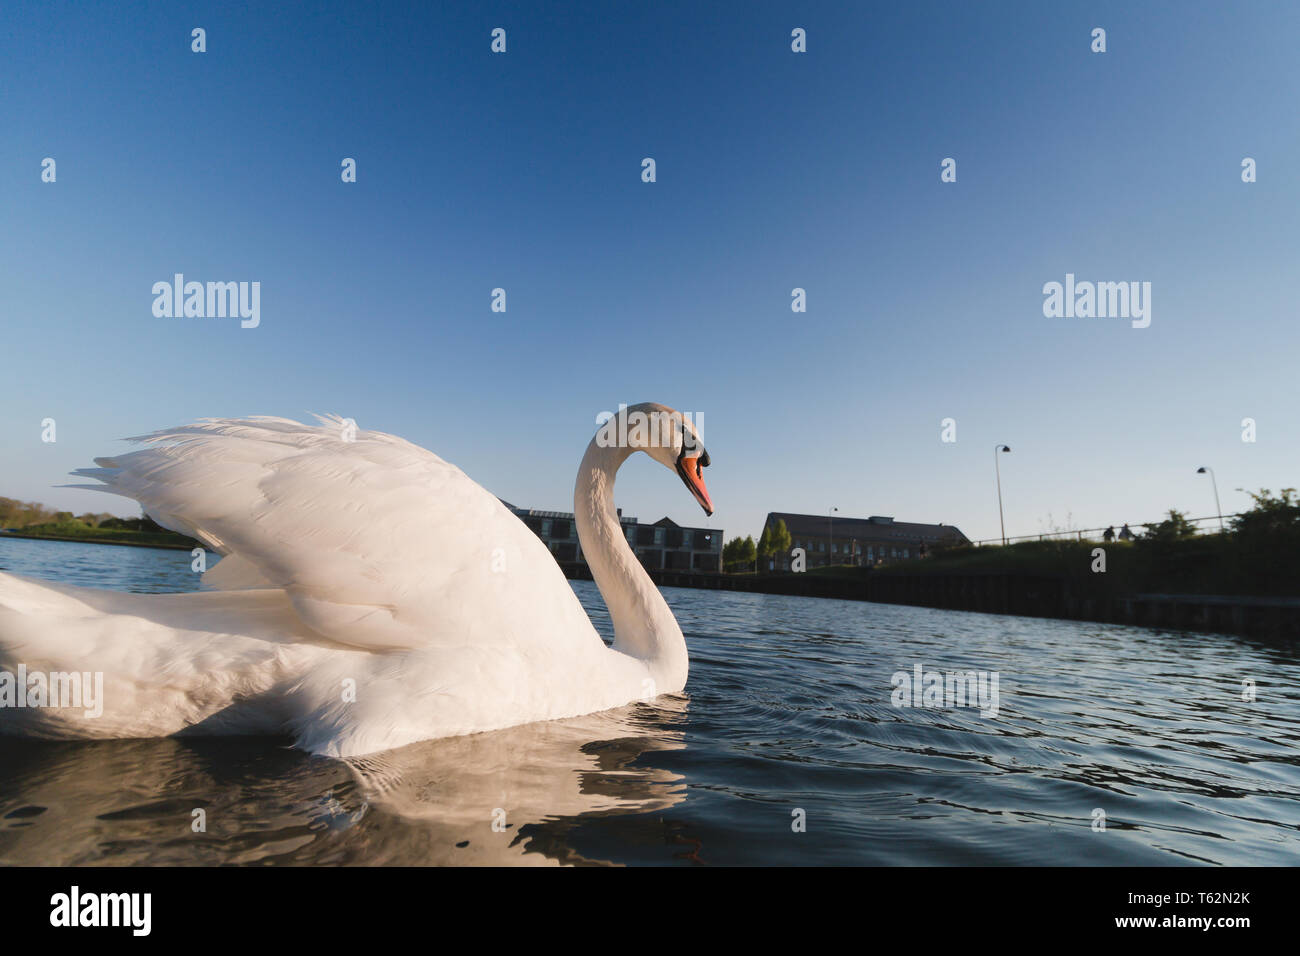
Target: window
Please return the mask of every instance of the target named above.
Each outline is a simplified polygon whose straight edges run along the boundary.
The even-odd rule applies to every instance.
[[[904,559],[908,559],[910,556],[910,549],[904,548],[903,555]]]
[[[839,547],[836,543],[832,542],[831,547],[831,553],[836,554],[840,553],[838,552]]]
[[[663,545],[665,538],[665,529],[661,527],[657,527],[654,531],[654,544],[659,545]]]
[[[543,537],[550,537],[552,522],[548,519],[542,521],[542,527],[541,532]]]
[[[683,546],[688,549],[693,547],[694,532],[690,530],[684,530],[683,535]]]
[[[825,552],[825,541],[818,541],[817,546],[817,552]]]

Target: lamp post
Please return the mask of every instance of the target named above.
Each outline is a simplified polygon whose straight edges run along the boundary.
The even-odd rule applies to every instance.
[[[1000,484],[1000,469],[998,453],[1009,453],[1011,450],[1009,446],[1004,444],[999,444],[995,446],[995,473],[997,477],[997,485],[1001,533],[1003,546],[1006,546],[1007,542],[1005,531],[1002,496]]]
[[[1216,511],[1220,526],[1221,533],[1225,532],[1217,488],[1217,481],[1212,469],[1204,466],[1197,469],[1197,474],[1209,474],[1211,478],[1216,504]]]
[[[832,514],[839,509],[835,507],[828,508],[828,530],[827,557],[826,566],[829,567],[831,562],[831,550],[833,546],[833,519]]]

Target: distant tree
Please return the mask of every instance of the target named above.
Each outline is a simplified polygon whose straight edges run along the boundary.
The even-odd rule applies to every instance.
[[[1279,535],[1290,536],[1300,531],[1300,501],[1294,488],[1283,488],[1275,497],[1268,488],[1257,492],[1244,492],[1252,498],[1254,505],[1250,510],[1239,515],[1232,520],[1230,527],[1233,532],[1244,538],[1265,538]]]
[[[54,519],[54,515],[41,504],[33,502],[22,502],[14,499],[0,498],[0,527],[18,529],[24,528],[32,525],[46,523]]]
[[[1266,488],[1257,493],[1247,492],[1253,500],[1253,508],[1232,519],[1230,539],[1235,546],[1238,567],[1251,593],[1294,596],[1300,575],[1300,501],[1294,488],[1284,488],[1275,496]]]
[[[772,539],[771,527],[765,526],[760,537],[757,547],[758,556],[766,561],[770,558],[774,550]]]
[[[1187,521],[1185,513],[1172,509],[1168,513],[1169,517],[1160,523],[1148,526],[1146,534],[1142,536],[1142,541],[1163,543],[1193,537],[1197,532],[1196,526]]]
[[[743,539],[736,537],[724,545],[723,554],[724,568],[731,570],[747,569],[752,567],[756,558],[756,548],[751,536]]]
[[[779,568],[782,559],[789,556],[792,544],[791,535],[783,519],[779,519],[772,532],[770,542],[773,554],[777,556]]]

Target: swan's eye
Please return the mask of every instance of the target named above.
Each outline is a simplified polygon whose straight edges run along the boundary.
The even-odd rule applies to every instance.
[[[709,456],[706,450],[700,447],[700,455],[688,460],[694,463],[694,468],[696,477],[702,478],[702,468],[710,466],[710,461]],[[687,458],[687,452],[694,449],[697,445],[684,443],[677,459],[678,467],[681,468],[687,467],[684,463]]]

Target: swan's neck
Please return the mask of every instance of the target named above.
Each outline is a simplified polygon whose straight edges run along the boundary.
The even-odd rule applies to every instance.
[[[575,490],[575,514],[582,551],[611,616],[615,633],[614,650],[645,661],[655,682],[651,695],[679,691],[685,686],[689,659],[684,639],[673,614],[627,542],[614,505],[613,494],[616,471],[633,452],[626,447],[602,447],[593,439],[580,465]]]

